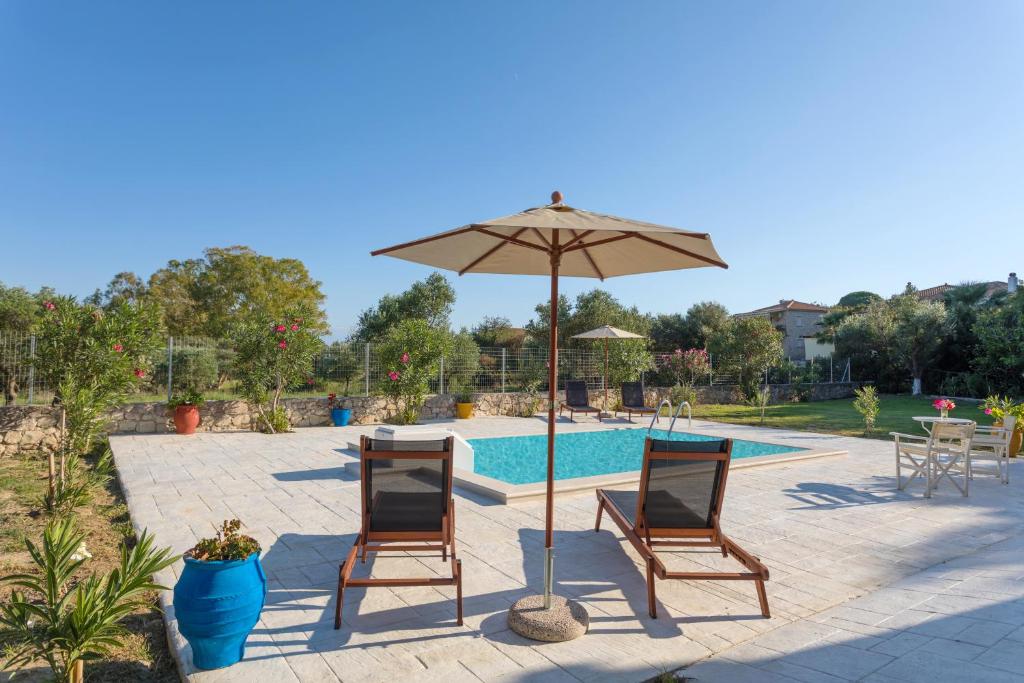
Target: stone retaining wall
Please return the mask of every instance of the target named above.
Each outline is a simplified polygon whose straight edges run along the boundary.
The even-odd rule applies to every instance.
[[[57,446],[59,413],[55,408],[40,406],[0,406],[0,457],[15,453],[43,450]],[[110,433],[173,433],[174,425],[165,403],[133,403],[117,407],[110,415]],[[523,416],[547,410],[547,399],[523,393],[473,393],[475,415],[488,416]],[[201,422],[197,431],[219,432],[253,429],[254,417],[249,405],[242,400],[225,401],[208,401],[201,410]],[[773,402],[794,401],[801,391],[807,392],[808,400],[815,401],[850,397],[859,383],[772,385]],[[352,410],[352,423],[357,424],[383,423],[397,413],[398,406],[392,400],[382,397],[345,397],[340,400],[341,405]],[[283,398],[283,405],[295,427],[325,426],[331,424],[326,398]],[[452,395],[432,395],[427,398],[422,415],[423,420],[454,417],[454,401]],[[737,389],[734,385],[696,387],[700,403],[728,403],[738,401]],[[648,405],[656,405],[670,394],[669,388],[648,387],[645,392]],[[590,405],[605,409],[603,390],[591,390]],[[614,407],[620,398],[617,390],[608,390],[609,407]],[[558,401],[564,400],[564,392],[559,392]]]

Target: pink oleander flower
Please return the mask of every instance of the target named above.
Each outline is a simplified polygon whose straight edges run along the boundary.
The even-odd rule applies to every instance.
[[[392,381],[397,381],[400,377],[399,373],[396,371],[391,370],[388,374],[389,379]]]
[[[290,329],[293,331],[298,331],[299,329],[299,325],[297,324],[292,324]]]
[[[119,353],[123,351],[124,349],[123,345],[119,343],[115,343],[112,347],[114,351]]]
[[[277,332],[285,332],[287,328],[282,324],[278,324],[280,325],[276,325],[275,330]]]
[[[145,377],[145,372],[143,369],[139,368],[135,368],[134,370],[134,374],[137,378],[141,378]]]
[[[287,342],[283,339],[278,342],[278,347],[281,349],[286,349],[287,347]]]
[[[992,415],[993,411],[991,408],[985,408],[983,412],[987,415]]]
[[[43,307],[47,310],[54,310],[56,307],[54,303],[50,301],[46,301],[43,303]]]
[[[402,363],[408,365],[410,361],[410,356],[408,352],[404,352],[401,357],[401,359],[400,359]]]

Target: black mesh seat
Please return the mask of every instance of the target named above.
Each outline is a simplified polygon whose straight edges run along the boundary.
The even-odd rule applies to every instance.
[[[642,385],[638,382],[628,382],[621,385],[622,406],[626,408],[653,410],[653,408],[648,408],[645,404],[645,400]]]
[[[651,414],[658,412],[655,408],[645,405],[645,401],[643,387],[640,382],[626,382],[621,385],[621,397],[622,411],[627,413],[628,418],[631,422],[633,413],[640,415]]]
[[[438,531],[442,529],[441,516],[437,511],[444,507],[444,499],[442,493],[415,493],[381,492],[372,503],[370,514],[370,531]]]
[[[566,382],[566,399],[559,409],[560,416],[564,409],[568,408],[570,412],[570,421],[573,421],[573,416],[575,412],[588,413],[596,413],[600,422],[601,418],[601,411],[595,407],[589,405],[589,395],[585,382],[580,380],[571,380]]]

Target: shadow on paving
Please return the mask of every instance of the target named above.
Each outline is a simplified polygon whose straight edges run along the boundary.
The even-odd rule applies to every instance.
[[[731,683],[735,681],[758,681],[762,683],[790,683],[795,680],[860,680],[929,682],[938,680],[980,683],[1008,683],[1024,679],[1024,542],[1019,537],[995,544],[978,553],[935,566],[878,591],[829,609],[808,620],[793,622],[675,673],[684,680],[705,683]]]

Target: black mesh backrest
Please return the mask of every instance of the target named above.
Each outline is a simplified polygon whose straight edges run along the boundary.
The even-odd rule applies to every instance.
[[[566,403],[575,406],[586,406],[589,402],[589,397],[585,382],[578,380],[571,380],[566,382]]]
[[[726,472],[731,445],[730,440],[688,441],[652,440],[647,465],[647,483],[642,512],[648,526],[654,528],[698,529],[713,528],[712,514],[719,509],[720,487]],[[700,458],[675,459],[664,456],[668,454],[727,454],[726,459]]]
[[[641,383],[637,382],[630,382],[628,383],[623,383],[621,388],[622,402],[623,406],[630,407],[642,407],[646,404]]]
[[[441,521],[450,497],[450,479],[451,453],[448,449],[449,440],[398,441],[364,438],[362,451],[395,456],[384,458],[366,458],[363,483],[366,511],[370,516],[370,531],[433,531],[441,529]],[[437,453],[437,458],[402,458],[402,452]]]

